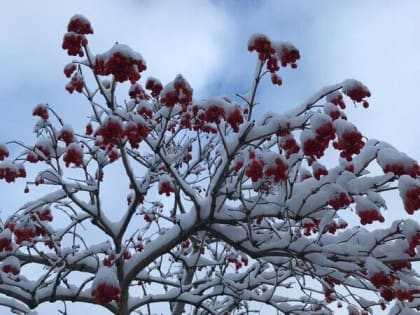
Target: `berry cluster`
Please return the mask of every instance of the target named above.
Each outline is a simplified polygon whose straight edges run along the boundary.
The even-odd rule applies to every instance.
[[[93,34],[93,30],[90,23],[88,19],[83,16],[79,14],[77,14],[72,17],[69,22],[67,27],[67,31],[70,32],[74,32],[74,33],[83,35],[88,34]]]
[[[46,120],[49,118],[48,109],[48,107],[47,106],[43,104],[38,104],[33,110],[32,115],[35,116],[39,116],[41,119]]]
[[[373,274],[370,278],[371,283],[377,288],[384,287],[392,287],[394,283],[395,279],[395,277],[391,275],[387,275],[384,271],[380,271]]]
[[[235,269],[237,270],[241,268],[243,265],[246,266],[248,265],[248,258],[243,256],[239,259],[235,257],[232,257],[228,258],[228,262],[231,263],[233,263],[235,265]]]
[[[333,221],[326,226],[326,231],[332,234],[335,234],[336,231],[340,229],[345,229],[348,225],[345,221],[338,223],[334,221]]]
[[[92,297],[94,298],[95,302],[99,304],[104,305],[114,300],[118,302],[120,299],[120,288],[114,286],[106,283],[101,283],[94,288],[91,293]]]
[[[308,132],[302,132],[302,134],[305,134],[305,138],[303,142],[303,153],[307,156],[308,160],[308,164],[311,165],[317,159],[322,157],[323,156],[325,151],[328,147],[328,140],[322,138],[315,134],[310,132],[311,131],[304,130]]]
[[[343,96],[339,91],[335,91],[331,93],[326,97],[327,102],[331,103],[341,108],[341,109],[345,109],[346,107],[346,105],[343,99]]]
[[[305,236],[309,236],[313,233],[314,233],[318,232],[319,228],[319,220],[315,219],[305,219],[305,221],[303,224],[304,232],[303,232]]]
[[[36,215],[40,221],[46,221],[50,222],[54,219],[53,218],[50,208],[43,208],[45,209],[41,209],[37,211],[36,210]]]
[[[415,211],[420,209],[420,186],[414,186],[406,191],[403,199],[404,201],[404,207],[408,214],[413,214],[414,212]]]
[[[0,143],[0,161],[2,161],[9,156],[9,152],[6,146],[5,145]]]
[[[108,267],[112,266],[115,261],[116,257],[114,253],[109,254],[105,259],[104,257],[103,264],[103,265]]]
[[[334,209],[337,210],[341,208],[345,208],[350,205],[353,201],[351,197],[347,193],[343,192],[338,193],[340,194],[336,194],[334,198],[329,200],[328,204]]]
[[[136,83],[130,86],[129,92],[129,96],[131,99],[140,100],[147,100],[148,98],[147,94],[146,93],[140,84]]]
[[[173,107],[174,105],[178,103],[182,105],[185,110],[186,106],[192,102],[192,95],[193,91],[191,87],[187,81],[186,81],[182,75],[177,75],[174,81],[168,84],[161,92],[160,102],[165,106],[169,107]]]
[[[124,126],[124,134],[127,138],[132,148],[138,148],[141,141],[146,138],[150,131],[150,128],[148,127],[144,124],[140,122],[129,121],[131,122],[127,122]]]
[[[358,212],[358,216],[360,217],[360,221],[362,225],[370,224],[374,222],[374,221],[378,221],[382,223],[383,223],[385,219],[384,218],[378,210],[379,209],[365,209],[367,210],[359,211]]]
[[[94,69],[94,73],[97,75],[113,75],[115,80],[118,82],[124,82],[128,80],[133,84],[140,79],[140,73],[146,69],[146,65],[141,55],[133,51],[128,46],[116,44],[109,52],[102,55],[98,55],[95,60]]]
[[[25,178],[26,176],[26,172],[24,168],[23,164],[8,163],[7,164],[5,160],[4,162],[0,163],[0,179],[4,179],[7,183],[14,182],[16,178]]]
[[[146,82],[145,87],[147,89],[151,91],[151,95],[154,97],[158,97],[160,94],[163,88],[162,84],[158,79],[151,77],[149,77]]]
[[[394,271],[400,271],[404,269],[408,270],[412,270],[412,266],[411,262],[407,261],[408,262],[398,262],[392,263],[390,264],[390,268]]]
[[[370,104],[365,100],[364,99],[371,96],[369,89],[360,82],[355,80],[346,80],[343,85],[343,93],[350,97],[353,101],[358,103],[362,102],[363,107],[367,108]]]
[[[248,42],[248,50],[251,52],[255,50],[258,54],[258,58],[262,61],[269,59],[271,56],[275,54],[275,50],[272,46],[270,39],[266,36],[262,34],[257,34],[250,38]]]
[[[79,93],[82,93],[84,86],[84,81],[83,76],[79,73],[75,73],[72,77],[70,81],[65,87],[66,90],[71,94],[75,91]]]
[[[260,160],[256,159],[252,159],[252,160],[249,164],[247,170],[246,169],[245,175],[250,178],[252,182],[256,182],[261,178],[262,178],[264,174],[263,170],[264,166],[264,162]]]
[[[64,161],[67,168],[72,163],[77,167],[81,166],[83,163],[83,150],[78,143],[71,143],[67,148],[66,152],[63,158]]]
[[[13,247],[12,246],[12,238],[11,240],[12,235],[9,229],[4,229],[0,234],[0,252],[7,251],[12,251]]]
[[[58,138],[56,139],[61,140],[66,143],[66,146],[75,141],[75,136],[74,138],[73,130],[70,128],[63,128],[58,132],[57,137]]]
[[[412,235],[409,241],[409,246],[406,252],[409,256],[414,257],[416,254],[416,247],[420,245],[420,232],[415,233],[417,234]]]
[[[10,256],[4,260],[2,267],[2,271],[6,273],[10,273],[14,275],[18,275],[20,272],[20,264],[19,260],[15,257],[14,256]]]
[[[339,137],[338,141],[333,142],[334,149],[341,150],[340,156],[348,161],[352,161],[352,154],[359,154],[361,150],[364,146],[364,142],[362,141],[362,137],[361,133],[356,130],[351,131],[347,131],[342,133]]]
[[[35,237],[40,236],[44,236],[46,235],[46,231],[41,227],[37,225],[36,225],[32,222],[28,222],[25,224],[20,224],[13,229],[13,232],[15,236],[15,240],[16,244],[20,244],[26,241],[31,242]]]
[[[276,183],[286,180],[287,178],[288,165],[284,162],[282,158],[278,157],[274,159],[274,165],[271,166],[266,168],[264,174],[267,177],[272,177],[273,182]]]
[[[70,63],[65,66],[63,71],[64,71],[65,76],[68,78],[72,77],[71,76],[77,68],[76,64],[72,63]]]
[[[292,134],[288,134],[290,135],[283,136],[281,139],[281,147],[285,152],[286,159],[289,159],[291,155],[299,152],[300,148],[297,143],[295,139]]]
[[[316,162],[312,164],[313,175],[318,181],[322,175],[323,176],[328,175],[328,171],[325,166],[317,162]]]
[[[384,173],[390,172],[394,173],[396,176],[400,176],[405,174],[415,178],[416,176],[420,176],[420,168],[419,164],[415,163],[411,163],[411,165],[400,164],[396,163],[392,163],[390,164],[386,164],[383,168]]]
[[[166,196],[170,196],[171,193],[175,192],[175,188],[174,184],[172,180],[166,176],[164,176],[159,179],[159,194],[165,194]]]
[[[84,55],[83,47],[85,47],[88,43],[88,42],[85,36],[80,34],[77,34],[73,32],[69,32],[64,35],[62,46],[63,50],[67,50],[67,54],[70,56],[76,56],[83,57]]]
[[[282,67],[286,67],[289,63],[293,69],[297,67],[296,61],[300,58],[300,54],[299,50],[292,45],[288,43],[272,43],[270,39],[266,36],[261,34],[257,34],[252,36],[248,42],[248,49],[250,52],[255,51],[258,53],[258,57],[262,62],[266,62],[266,66],[267,70],[271,73],[271,82],[275,85],[282,85],[282,80],[280,76],[278,76],[276,72],[280,70],[279,62]]]
[[[95,135],[97,138],[95,143],[103,148],[107,146],[111,148],[118,144],[119,140],[124,136],[123,124],[120,118],[116,116],[109,116],[100,127],[96,130]]]

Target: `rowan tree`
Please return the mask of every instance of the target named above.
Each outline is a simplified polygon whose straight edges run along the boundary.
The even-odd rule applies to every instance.
[[[266,304],[282,314],[332,314],[336,308],[347,308],[350,315],[371,313],[382,308],[392,314],[418,314],[420,295],[419,277],[414,262],[419,260],[420,225],[410,218],[386,223],[386,204],[382,193],[395,190],[402,197],[401,211],[411,214],[420,209],[420,168],[418,162],[387,143],[365,137],[346,117],[345,108],[349,102],[367,109],[370,90],[360,82],[352,79],[323,88],[294,109],[283,113],[257,113],[256,94],[262,80],[270,80],[275,85],[282,85],[281,71],[285,67],[297,68],[300,51],[290,43],[273,41],[262,33],[251,36],[247,50],[257,53],[257,67],[249,94],[238,97],[236,102],[226,97],[212,97],[205,100],[194,100],[192,87],[181,74],[165,85],[154,77],[142,78],[147,65],[141,54],[122,44],[116,44],[105,53],[95,54],[89,49],[88,36],[94,32],[90,22],[80,14],[70,19],[61,47],[76,58],[63,68],[69,80],[65,88],[69,93],[82,93],[91,109],[85,130],[75,130],[48,104],[39,104],[34,109],[36,142],[28,144],[15,140],[0,145],[0,178],[9,183],[26,180],[25,192],[34,197],[0,224],[0,304],[19,314],[31,314],[42,303],[61,301],[66,306],[70,301],[96,304],[118,315],[151,313],[163,304],[174,314],[247,314],[255,310],[255,305]],[[112,209],[102,202],[106,180],[126,188],[127,197]],[[106,173],[111,167],[123,170],[124,178],[113,178]],[[336,157],[336,165],[326,166],[325,154]],[[116,93],[129,86],[126,99],[120,99]],[[26,175],[26,168],[37,169],[34,179]],[[21,149],[14,157],[9,154],[10,145]],[[90,235],[99,235],[102,242],[95,243]],[[110,220],[110,213],[120,219]]]

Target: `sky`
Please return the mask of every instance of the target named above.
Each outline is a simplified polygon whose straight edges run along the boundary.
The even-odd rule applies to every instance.
[[[289,41],[300,49],[302,58],[296,71],[281,70],[284,84],[279,88],[265,83],[257,96],[260,112],[270,111],[281,112],[301,103],[320,88],[350,78],[358,79],[370,88],[372,94],[369,110],[349,106],[348,117],[367,137],[387,141],[416,159],[420,159],[420,123],[419,119],[420,99],[420,63],[418,59],[420,48],[420,1],[371,1],[344,1],[214,0],[118,0],[61,1],[40,0],[36,1],[4,1],[0,15],[1,44],[0,55],[1,82],[0,91],[0,142],[16,139],[29,143],[34,139],[32,110],[39,102],[47,102],[76,127],[85,125],[83,119],[88,113],[88,106],[81,96],[68,94],[64,88],[67,81],[62,72],[63,66],[72,60],[60,47],[69,17],[77,13],[83,14],[91,21],[95,34],[88,39],[94,53],[104,52],[116,42],[127,44],[144,56],[148,66],[145,76],[155,76],[165,83],[181,72],[192,86],[197,98],[224,95],[234,98],[236,93],[246,93],[250,85],[255,66],[255,55],[247,52],[247,40],[252,33],[266,33],[271,39]],[[0,182],[0,209],[2,218],[17,209],[23,200],[22,185],[6,185]],[[394,207],[402,207],[397,201],[390,201]],[[87,314],[87,309],[79,308],[80,315]]]

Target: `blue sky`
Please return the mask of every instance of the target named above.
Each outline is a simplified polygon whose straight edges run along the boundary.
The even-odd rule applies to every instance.
[[[418,59],[420,48],[420,1],[318,1],[238,0],[228,1],[208,0],[170,1],[115,0],[65,1],[39,0],[2,3],[0,26],[2,33],[2,48],[0,52],[1,83],[0,94],[0,143],[12,139],[33,140],[32,125],[35,120],[31,114],[33,106],[41,102],[47,102],[76,126],[83,126],[84,122],[80,119],[88,114],[88,107],[81,96],[68,94],[64,88],[66,81],[61,69],[71,60],[60,47],[69,17],[79,12],[91,20],[95,33],[90,39],[92,50],[98,54],[117,42],[128,44],[142,54],[149,65],[145,76],[153,75],[168,83],[178,73],[182,73],[191,84],[199,98],[222,94],[233,97],[237,93],[245,93],[250,84],[255,64],[255,55],[249,54],[245,46],[251,33],[262,32],[274,39],[290,41],[300,49],[302,58],[296,71],[282,71],[284,84],[280,88],[265,84],[259,94],[260,111],[281,111],[300,103],[323,86],[349,78],[359,79],[369,87],[372,93],[369,110],[349,108],[348,117],[365,135],[387,141],[416,159],[420,158],[419,88],[420,66]],[[11,186],[0,183],[0,192],[2,217],[13,212],[22,202],[22,185]]]

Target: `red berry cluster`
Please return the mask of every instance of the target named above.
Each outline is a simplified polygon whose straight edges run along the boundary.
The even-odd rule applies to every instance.
[[[26,176],[26,172],[24,168],[23,164],[14,164],[2,162],[0,165],[0,179],[4,179],[7,183],[14,182],[16,178],[25,178]]]
[[[159,194],[164,194],[167,196],[171,196],[169,195],[173,192],[175,192],[175,188],[174,184],[170,181],[160,181],[159,184]]]
[[[392,263],[389,265],[392,270],[395,271],[400,271],[404,269],[410,270],[412,269],[412,265],[411,262],[407,261],[408,262],[398,262]]]
[[[67,146],[75,140],[74,135],[72,130],[68,128],[63,128],[58,132],[57,137],[58,140],[61,140],[66,143]]]
[[[405,194],[404,203],[404,207],[408,214],[413,214],[414,212],[415,211],[420,209],[420,186],[416,186],[408,190]]]
[[[9,152],[6,146],[2,144],[0,144],[0,161],[2,161],[9,156]]]
[[[89,43],[88,42],[85,36],[81,34],[78,34],[74,32],[69,32],[64,35],[62,46],[63,50],[67,50],[67,54],[70,56],[76,56],[83,57],[84,55],[83,47],[87,45]]]
[[[10,273],[14,275],[18,275],[20,273],[20,269],[19,267],[15,265],[10,265],[6,264],[2,266],[2,271],[6,273]]]
[[[224,108],[216,105],[214,106],[209,106],[206,111],[205,114],[205,119],[207,122],[219,124],[224,117],[225,117],[225,112]]]
[[[162,84],[158,79],[151,77],[150,76],[147,80],[145,85],[146,89],[150,90],[153,97],[155,97],[159,96],[163,88]]]
[[[147,100],[148,98],[147,94],[146,93],[140,84],[136,83],[130,86],[129,92],[129,96],[131,99],[140,100]]]
[[[114,255],[116,254],[113,253],[109,254],[105,259],[104,257],[103,264],[103,265],[108,267],[112,266],[112,265],[115,261],[116,256]]]
[[[348,161],[352,161],[352,154],[359,154],[361,150],[364,146],[364,142],[362,141],[362,137],[361,133],[356,130],[352,131],[343,132],[337,141],[333,143],[334,148],[341,151],[340,156],[344,158]]]
[[[32,115],[34,116],[38,116],[44,120],[47,120],[49,117],[48,111],[48,107],[47,106],[43,104],[38,104],[33,110]]]
[[[284,162],[282,158],[278,157],[274,159],[274,165],[271,166],[266,168],[264,174],[267,177],[272,177],[274,183],[278,183],[278,182],[286,180],[287,178],[288,165]]]
[[[37,211],[36,210],[36,215],[40,221],[46,221],[51,222],[53,219],[53,217],[50,209],[48,208],[43,208],[45,209],[41,209]]]
[[[282,137],[281,142],[281,146],[284,151],[285,151],[285,155],[287,159],[290,158],[291,155],[299,152],[300,148],[297,143],[292,134]]]
[[[113,148],[111,149],[110,149],[108,153],[109,163],[113,163],[114,161],[118,160],[119,156],[120,158],[119,151],[114,148]]]
[[[114,286],[106,283],[102,283],[98,285],[97,285],[91,293],[92,297],[93,297],[95,302],[99,304],[104,305],[114,300],[118,302],[120,299],[120,288]]]
[[[285,68],[289,63],[293,69],[297,68],[297,63],[296,63],[300,58],[300,51],[290,44],[285,45],[284,43],[279,51],[279,52],[281,64]]]
[[[275,50],[272,46],[270,39],[266,36],[262,34],[257,34],[252,37],[248,42],[248,50],[251,52],[255,50],[258,54],[258,57],[261,61],[269,59],[271,56],[275,54]]]
[[[420,290],[416,289],[407,290],[399,288],[400,289],[395,289],[391,287],[383,287],[385,288],[381,288],[380,294],[384,299],[385,300],[389,302],[396,298],[401,301],[408,300],[406,301],[412,302],[414,299],[414,295],[416,295],[420,294]]]
[[[75,73],[72,77],[70,81],[65,87],[65,88],[68,92],[72,94],[75,91],[82,94],[84,86],[84,81],[83,76],[79,73]]]
[[[282,79],[278,74],[274,73],[272,73],[271,76],[271,81],[273,85],[280,85],[278,86],[282,85]]]
[[[10,230],[7,229],[2,231],[4,232],[0,233],[0,252],[7,251],[12,251],[13,247],[12,248],[12,243]]]
[[[72,163],[77,167],[83,165],[83,151],[79,144],[73,143],[71,143],[67,148],[66,152],[63,158],[64,161],[67,168]]]
[[[340,229],[344,229],[349,225],[345,222],[341,222],[338,224],[334,221],[333,221],[326,226],[326,231],[332,234],[335,234],[336,231]]]
[[[124,134],[127,138],[132,148],[138,148],[141,141],[147,137],[150,131],[150,128],[139,122],[130,121],[132,122],[127,122],[124,126]]]
[[[67,27],[67,31],[69,32],[73,32],[77,34],[83,34],[81,35],[88,34],[93,34],[93,30],[91,25],[89,21],[84,16],[80,15],[74,15],[70,20]]]
[[[363,98],[369,97],[372,95],[371,94],[367,87],[365,86],[361,83],[355,80],[351,80],[349,86],[346,86],[346,82],[343,88],[343,92],[354,101],[359,103],[362,102],[363,107],[367,108],[370,104]]]
[[[383,170],[385,173],[390,172],[394,173],[397,176],[405,175],[405,174],[415,178],[416,176],[420,176],[420,165],[416,163],[414,163],[410,165],[406,165],[394,163],[392,164],[388,164],[384,166]]]
[[[280,61],[281,66],[286,67],[289,63],[293,69],[297,67],[296,61],[300,59],[300,55],[299,50],[290,44],[273,44],[267,36],[261,34],[257,34],[250,39],[248,43],[248,51],[257,51],[259,60],[266,61],[266,65],[267,71],[271,72],[271,82],[276,85],[282,85],[282,78],[275,73],[280,69],[279,63]]]
[[[143,217],[146,222],[150,223],[154,221],[155,219],[155,218],[154,214],[146,213]]]
[[[343,192],[340,192],[339,194],[335,196],[335,198],[329,200],[328,204],[334,209],[337,210],[341,208],[345,208],[350,205],[353,201],[351,197],[347,193]]]
[[[313,233],[314,233],[318,232],[319,228],[319,220],[315,219],[308,219],[310,220],[305,220],[307,221],[303,223],[304,233],[305,236],[309,236]]]
[[[184,79],[182,75],[177,75],[174,81],[169,84],[163,89],[161,94],[160,101],[164,106],[171,107],[178,103],[182,105],[185,109],[192,101],[192,95],[193,91],[191,87],[188,82]]]
[[[31,151],[28,151],[26,158],[27,161],[31,163],[37,163],[39,161],[38,156],[37,154]]]
[[[76,64],[72,63],[67,64],[64,68],[64,73],[67,78],[70,78],[71,76],[77,68]]]
[[[21,225],[16,227],[13,231],[13,232],[15,236],[15,240],[16,244],[20,244],[25,241],[31,241],[37,236],[44,236],[46,233],[44,229],[42,227],[36,226],[31,222],[30,223],[24,224]]]
[[[231,263],[233,263],[235,265],[235,269],[237,270],[241,268],[243,265],[246,266],[248,265],[248,258],[243,256],[239,259],[234,257],[228,258],[228,262]]]
[[[94,69],[94,73],[97,75],[113,75],[116,81],[120,82],[124,82],[128,80],[133,84],[140,79],[140,73],[147,69],[144,61],[140,55],[133,53],[126,53],[117,49],[115,49],[110,57],[104,56],[97,56],[95,60]]]
[[[306,138],[304,142],[303,143],[303,150],[304,154],[308,157],[308,164],[311,165],[317,158],[321,158],[324,154],[325,151],[328,147],[328,141],[322,138],[321,138],[317,135],[313,134],[313,136],[311,137]]]
[[[247,169],[245,173],[246,176],[250,178],[252,182],[256,182],[263,177],[264,173],[263,170],[264,166],[264,162],[260,160],[256,159],[252,159],[252,160],[249,164]]]
[[[328,171],[324,166],[319,163],[315,162],[312,166],[314,178],[315,177],[318,181],[322,175],[323,176],[328,175]]]
[[[384,218],[377,209],[365,209],[367,210],[359,211],[358,214],[359,218],[360,216],[360,221],[362,225],[371,224],[375,221],[378,221],[382,223],[386,220]]]
[[[50,160],[51,156],[51,151],[47,144],[45,143],[39,143],[35,145],[35,151],[37,155],[37,159],[41,161],[48,160]],[[37,153],[36,150],[40,151],[40,153]]]
[[[235,132],[239,132],[239,124],[240,126],[243,122],[243,116],[241,111],[238,107],[233,110],[227,118],[227,121],[230,125],[234,133]]]
[[[387,275],[384,271],[380,271],[373,274],[370,278],[371,283],[377,288],[384,287],[392,287],[394,283],[395,279],[395,277],[391,275]]]
[[[341,109],[345,109],[346,107],[346,105],[343,99],[343,96],[340,92],[336,91],[327,96],[326,98],[327,102],[329,102],[341,108]]]
[[[418,232],[412,236],[411,237],[409,241],[409,246],[406,252],[409,256],[414,257],[416,254],[416,247],[420,245],[420,232]]]
[[[107,146],[110,148],[118,144],[119,140],[124,136],[123,124],[119,117],[115,116],[109,116],[101,126],[95,131],[95,136],[101,136],[101,139],[95,139],[98,140],[96,144],[104,148]]]
[[[181,248],[184,249],[184,250],[189,248],[190,246],[190,242],[188,239],[184,241],[181,243]]]

